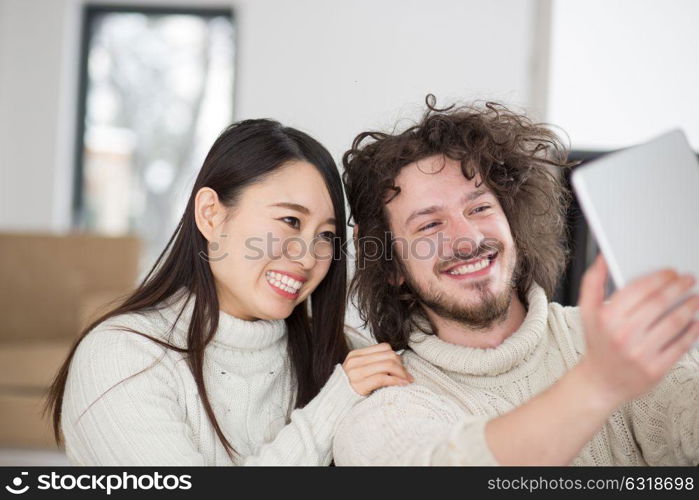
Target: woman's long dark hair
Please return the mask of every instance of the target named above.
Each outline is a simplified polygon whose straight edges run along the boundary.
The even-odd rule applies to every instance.
[[[305,133],[270,120],[247,120],[229,126],[217,139],[208,154],[196,180],[183,216],[165,248],[139,287],[117,307],[93,322],[83,330],[51,385],[45,410],[52,412],[55,440],[60,445],[61,408],[71,361],[79,344],[91,330],[104,321],[116,316],[155,308],[183,287],[187,289],[185,304],[194,296],[193,310],[188,328],[187,347],[183,348],[133,330],[128,331],[144,336],[165,347],[185,354],[207,415],[231,459],[236,452],[223,433],[210,404],[203,374],[205,348],[212,339],[218,327],[219,305],[213,276],[208,261],[199,255],[207,255],[207,242],[195,224],[195,196],[202,187],[214,189],[223,204],[230,208],[235,205],[244,189],[294,160],[307,161],[315,166],[323,177],[331,199],[337,222],[334,257],[326,276],[311,295],[311,319],[308,315],[306,302],[299,304],[285,321],[288,334],[288,354],[296,385],[295,407],[303,407],[316,395],[332,373],[334,365],[343,361],[348,351],[343,330],[347,277],[342,250],[346,240],[344,200],[340,176],[331,156],[323,146]]]

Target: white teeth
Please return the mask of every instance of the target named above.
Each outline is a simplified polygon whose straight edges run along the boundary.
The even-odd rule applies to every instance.
[[[302,283],[286,275],[275,272],[268,271],[266,274],[267,281],[274,286],[291,294],[296,294],[301,287]]]
[[[474,263],[460,266],[448,272],[448,274],[457,275],[461,275],[478,271],[483,269],[488,266],[490,262],[488,258],[484,258]]]

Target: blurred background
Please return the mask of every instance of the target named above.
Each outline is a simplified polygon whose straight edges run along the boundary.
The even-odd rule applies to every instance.
[[[689,0],[143,0],[139,2],[70,0],[0,0],[0,465],[68,464],[62,451],[53,444],[47,421],[39,413],[49,383],[82,325],[105,308],[105,304],[132,288],[158,255],[174,229],[203,158],[220,131],[233,120],[269,117],[306,131],[326,145],[338,161],[356,133],[366,129],[404,127],[422,112],[426,93],[436,94],[439,104],[478,99],[498,100],[541,121],[555,124],[571,145],[573,158],[583,160],[645,140],[675,127],[683,128],[695,150],[699,150],[699,2]],[[597,250],[575,205],[569,215],[573,256],[555,299],[575,305],[580,275]],[[356,324],[356,312],[347,321]]]

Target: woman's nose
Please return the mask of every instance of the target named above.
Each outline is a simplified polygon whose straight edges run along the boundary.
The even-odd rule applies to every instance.
[[[316,263],[316,257],[313,250],[313,242],[302,238],[293,238],[288,241],[287,258],[300,264],[303,269],[308,270],[312,269]]]

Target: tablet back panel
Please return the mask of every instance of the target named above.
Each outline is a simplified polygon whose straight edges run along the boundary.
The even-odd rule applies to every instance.
[[[699,282],[699,164],[683,132],[675,130],[646,143],[610,154],[577,168],[572,175],[572,183],[585,216],[607,261],[616,287],[620,288],[637,277],[667,267],[672,267],[682,273],[693,273]]]

